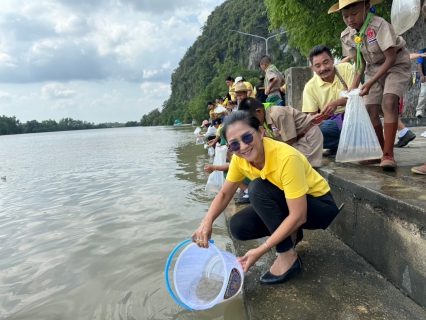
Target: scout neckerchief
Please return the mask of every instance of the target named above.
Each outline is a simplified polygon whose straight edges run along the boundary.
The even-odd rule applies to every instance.
[[[361,52],[362,38],[369,23],[373,14],[374,13],[369,12],[363,25],[360,32],[355,36],[354,40],[357,45],[357,58],[356,69],[358,74],[362,73],[360,72],[363,67],[362,58]]]
[[[335,73],[338,78],[342,84],[346,91],[348,91],[348,87],[346,83],[342,77],[339,73],[336,67],[335,68],[334,67]]]
[[[273,132],[271,130],[266,122],[266,120],[263,125],[267,132],[271,138],[274,138]],[[272,106],[274,106],[274,103],[263,103],[265,110],[266,113],[266,109],[267,109]]]

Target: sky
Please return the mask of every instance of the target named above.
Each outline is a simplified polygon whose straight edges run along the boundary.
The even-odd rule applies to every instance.
[[[2,0],[0,11],[0,115],[15,116],[22,122],[34,120],[60,119],[66,117],[98,123],[103,122],[123,122],[140,120],[143,114],[160,107],[170,95],[171,74],[187,50],[201,33],[201,28],[214,8],[225,0],[39,0],[35,1],[21,0]]]

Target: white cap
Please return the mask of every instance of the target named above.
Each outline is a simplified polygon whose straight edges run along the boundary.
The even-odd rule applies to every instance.
[[[239,83],[238,82],[243,80],[244,79],[240,76],[235,79],[235,83]]]

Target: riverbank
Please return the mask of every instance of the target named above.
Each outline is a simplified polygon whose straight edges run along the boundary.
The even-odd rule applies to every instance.
[[[303,270],[301,274],[283,284],[275,286],[264,286],[259,283],[260,275],[267,271],[275,259],[275,255],[271,253],[264,256],[250,271],[246,276],[244,286],[244,301],[248,319],[426,319],[426,312],[422,305],[425,287],[424,268],[425,255],[424,216],[426,218],[424,192],[426,177],[412,174],[409,168],[426,163],[426,138],[421,137],[420,133],[425,131],[426,127],[410,128],[418,137],[407,147],[395,150],[399,168],[394,172],[384,172],[378,166],[362,167],[356,164],[340,164],[325,158],[321,174],[329,180],[334,195],[338,204],[345,202],[345,206],[338,218],[327,231],[306,231],[304,240],[298,245],[298,250],[303,262]],[[250,249],[260,244],[262,240],[242,242],[232,239],[237,255],[242,256]],[[227,224],[232,215],[243,207],[230,204],[225,212]]]

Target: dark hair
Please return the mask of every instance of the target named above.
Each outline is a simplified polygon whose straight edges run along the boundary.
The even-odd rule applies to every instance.
[[[214,105],[210,100],[207,104],[207,106],[212,105]]]
[[[265,77],[266,76],[263,75],[259,76],[259,80],[264,81]]]
[[[225,80],[225,81],[229,81],[233,82],[236,80],[230,76],[228,76]]]
[[[313,59],[314,57],[319,55],[325,52],[330,56],[331,59],[332,55],[331,53],[330,48],[324,45],[317,45],[310,51],[309,55],[309,59],[312,65],[313,61]]]
[[[260,61],[259,65],[264,64],[271,64],[272,62],[269,56],[266,55],[262,57]]]
[[[222,100],[223,101],[224,100],[223,97],[220,96],[216,99],[218,100]]]
[[[226,134],[229,126],[237,122],[243,122],[249,126],[257,131],[261,125],[260,121],[253,115],[251,113],[243,111],[238,111],[231,113],[226,120],[224,125],[222,128],[222,130],[225,140],[228,140]]]
[[[255,110],[259,108],[264,109],[264,107],[262,103],[258,100],[257,99],[248,97],[248,98],[243,99],[240,103],[238,109],[240,111],[247,111],[254,114]]]
[[[212,125],[214,125],[219,124],[219,126],[222,122],[222,119],[221,118],[217,118],[212,120]]]

